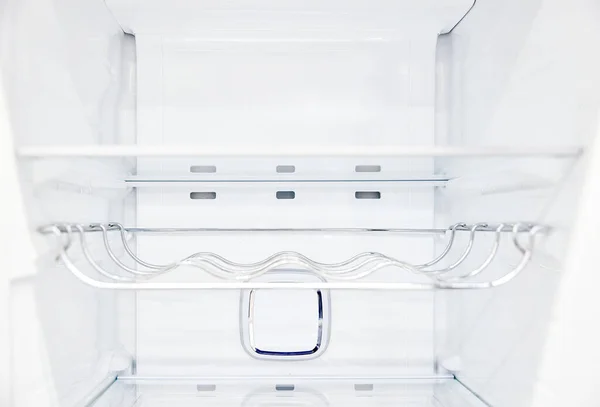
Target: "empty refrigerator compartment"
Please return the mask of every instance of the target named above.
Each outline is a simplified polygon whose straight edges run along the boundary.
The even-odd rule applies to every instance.
[[[196,229],[126,228],[118,223],[101,224],[55,224],[42,227],[38,230],[44,234],[53,235],[59,247],[59,257],[73,275],[83,282],[97,288],[135,290],[237,289],[241,288],[370,289],[426,290],[433,289],[480,289],[497,287],[508,283],[520,274],[530,261],[533,254],[536,235],[550,233],[550,228],[540,225],[523,223],[477,224],[458,223],[446,229],[280,229]],[[129,242],[131,236],[148,232],[163,233],[162,243],[169,241],[169,235],[181,233],[239,233],[286,232],[291,234],[314,232],[323,234],[348,233],[427,234],[447,236],[445,246],[439,255],[423,263],[405,261],[376,251],[366,251],[340,261],[322,262],[295,251],[279,251],[259,261],[243,263],[234,261],[213,252],[205,251],[197,252],[164,264],[155,264],[142,259],[135,253]],[[276,282],[263,282],[258,279],[267,273],[287,268],[299,268],[320,277],[323,281],[301,282],[280,281]],[[520,256],[516,264],[498,268],[483,280],[486,270],[495,260],[501,245],[507,246]],[[464,267],[463,263],[469,258],[478,236],[489,234],[493,236],[492,243],[486,255],[477,263]],[[88,243],[88,236],[100,237],[113,266],[108,268],[95,260]],[[176,273],[177,269],[191,269],[199,271],[202,279],[183,282],[163,281],[162,277]],[[395,277],[404,275],[420,277],[420,281],[400,281],[396,278],[372,281],[368,278],[386,269],[394,271]],[[72,246],[77,240],[84,261],[75,263],[71,258]],[[127,266],[114,252],[115,240],[119,243],[119,253],[125,252],[129,262],[133,261],[133,266]],[[467,234],[465,245],[456,251],[456,234]],[[121,237],[110,242],[109,234],[117,234]],[[94,277],[84,270],[90,267],[95,272]]]
[[[596,376],[593,357],[595,319],[587,297],[594,297],[594,205],[588,199],[595,184],[600,72],[598,12],[593,1],[412,0],[6,0],[0,8],[2,101],[0,177],[5,188],[8,249],[0,258],[3,274],[0,328],[9,346],[1,346],[0,398],[12,407],[451,407],[585,405]]]

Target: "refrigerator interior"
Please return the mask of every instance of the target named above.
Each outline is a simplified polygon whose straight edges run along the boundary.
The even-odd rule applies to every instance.
[[[195,1],[191,0],[6,0],[0,4],[1,69],[18,167],[21,194],[36,255],[10,271],[10,400],[13,406],[147,407],[300,405],[305,406],[530,406],[556,293],[562,275],[585,166],[585,154],[598,124],[600,62],[591,51],[599,36],[597,7],[592,1],[518,0]],[[156,267],[141,267],[126,250],[130,247],[134,255]],[[128,227],[122,242],[118,224]],[[436,266],[421,266],[437,258]]]

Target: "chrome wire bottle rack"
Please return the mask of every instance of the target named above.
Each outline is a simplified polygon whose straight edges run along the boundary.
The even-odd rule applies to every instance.
[[[192,228],[128,228],[118,223],[100,224],[56,224],[44,226],[38,229],[40,233],[54,236],[58,244],[58,257],[75,277],[87,285],[101,289],[126,290],[182,290],[227,289],[357,289],[383,290],[484,289],[501,286],[516,278],[526,267],[532,258],[536,236],[549,233],[551,229],[546,226],[529,223],[472,224],[458,223],[446,229],[214,229]],[[358,254],[344,261],[333,263],[318,262],[298,252],[288,251],[277,252],[261,261],[250,263],[237,263],[212,252],[198,252],[168,264],[156,264],[145,261],[136,255],[129,242],[132,235],[143,233],[185,233],[190,232],[298,232],[347,233],[394,232],[410,234],[437,233],[446,235],[446,244],[440,254],[426,263],[414,264],[377,252],[366,252]],[[501,244],[507,239],[521,257],[515,265],[503,265],[503,273],[484,280],[485,272],[497,257]],[[272,270],[301,269],[315,274],[319,281],[311,282],[262,282],[259,277]],[[182,267],[191,267],[215,277],[217,281],[203,282],[185,282],[155,281],[157,277],[171,273]],[[461,267],[470,256],[477,236],[485,232],[494,234],[493,242],[484,260],[466,271]],[[366,277],[384,268],[393,268],[400,272],[426,277],[426,282],[371,282]],[[105,251],[115,266],[109,269],[101,265],[92,255],[86,236],[91,233],[101,233]],[[68,253],[77,239],[84,259],[99,276],[95,278],[83,271]],[[119,233],[122,252],[135,263],[134,267],[127,266],[116,254],[109,237],[110,233]],[[468,233],[468,239],[457,258],[450,261],[449,254],[455,245],[457,233]],[[462,270],[458,275],[454,270]]]

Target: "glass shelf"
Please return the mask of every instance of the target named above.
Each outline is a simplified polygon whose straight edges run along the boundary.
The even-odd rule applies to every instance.
[[[82,158],[107,157],[153,157],[157,158],[182,157],[362,157],[519,157],[573,158],[582,154],[583,150],[580,146],[556,147],[537,146],[533,147],[513,146],[485,147],[418,146],[263,146],[153,146],[121,145],[41,146],[25,146],[17,149],[17,155],[23,158],[78,157]]]
[[[512,147],[386,146],[191,146],[155,146],[103,145],[99,146],[28,146],[19,148],[16,152],[33,184],[49,183],[60,188],[72,189],[80,186],[88,190],[112,188],[176,188],[189,190],[251,187],[257,191],[275,187],[289,189],[332,187],[357,191],[391,191],[396,188],[431,187],[442,187],[488,193],[545,188],[556,185],[573,166],[584,151],[579,147]]]
[[[284,377],[280,378],[263,378],[257,377],[225,379],[217,377],[198,377],[180,378],[158,377],[124,377],[119,379],[97,400],[98,407],[129,407],[133,406],[146,407],[154,406],[189,407],[200,404],[208,406],[243,406],[264,405],[329,407],[356,406],[366,407],[386,405],[402,405],[418,407],[431,407],[441,405],[471,407],[485,407],[484,403],[457,381],[450,378],[410,378],[406,379],[338,378],[333,379]]]

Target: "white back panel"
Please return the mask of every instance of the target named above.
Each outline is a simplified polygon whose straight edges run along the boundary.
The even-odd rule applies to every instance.
[[[165,38],[158,36],[137,36],[138,72],[138,143],[149,144],[264,145],[292,143],[298,145],[304,144],[329,145],[358,144],[363,145],[430,144],[433,132],[435,35],[412,38],[330,38],[321,34],[318,38],[285,38],[275,41],[262,41],[248,33],[239,32],[239,41],[212,37],[186,40]]]
[[[375,145],[432,144],[433,134],[435,34],[408,38],[389,36],[382,38],[351,37],[345,34],[297,33],[275,39],[248,32],[231,32],[187,39],[138,34],[138,143],[152,145],[263,145]],[[138,293],[138,340],[137,373],[145,375],[290,375],[424,375],[433,373],[433,297],[431,293],[332,292],[332,326],[330,347],[318,360],[283,363],[255,360],[245,353],[239,341],[239,292],[202,292]],[[174,227],[427,227],[433,220],[433,187],[399,188],[378,184],[381,200],[356,200],[356,189],[345,185],[312,187],[285,182],[278,185],[252,184],[243,187],[219,184],[209,189],[196,189],[192,186],[138,189],[138,225]],[[293,250],[326,262],[344,260],[364,251],[379,251],[424,262],[432,257],[432,238],[330,236],[261,234],[257,235],[186,237],[138,237],[138,253],[159,262],[168,262],[198,251],[211,251],[240,262],[257,261],[278,251]],[[357,165],[378,165],[398,171],[432,174],[432,159],[399,163],[391,161],[289,157],[284,160],[185,159],[169,160],[138,159],[138,174],[190,175],[192,165],[215,166],[216,174],[256,175],[275,174],[277,165],[294,165],[299,174],[352,173]],[[284,319],[298,303],[271,304]],[[181,269],[168,278],[191,279],[198,271]],[[216,199],[189,199],[192,192],[214,192]],[[294,190],[294,200],[276,199],[277,190]],[[376,278],[402,278],[385,269]]]
[[[214,292],[138,293],[138,374],[155,375],[250,375],[255,374],[280,375],[421,375],[433,373],[433,293],[332,292],[332,332],[330,347],[320,359],[304,362],[283,363],[258,361],[247,355],[241,347],[239,328],[239,291]],[[312,190],[296,192],[304,199],[288,201],[276,200],[274,191],[259,192],[247,189],[219,192],[216,200],[191,200],[188,192],[170,189],[163,191],[138,191],[138,224],[145,225],[232,227],[273,227],[348,226],[394,224],[411,226],[431,222],[432,189],[428,188],[416,193],[408,191],[394,194],[382,192],[382,200],[362,201],[344,197],[348,191],[336,192]],[[237,262],[258,261],[278,251],[294,250],[323,262],[342,261],[364,251],[377,251],[420,261],[431,258],[433,245],[431,237],[373,236],[340,236],[273,234],[249,234],[226,236],[218,235],[197,236],[145,236],[138,238],[138,252],[143,257],[162,264],[198,251],[211,251]],[[183,269],[163,278],[179,280],[198,280],[199,271]],[[287,302],[272,305],[280,319],[285,319],[292,309],[303,304]],[[402,280],[407,278],[396,270],[381,270],[372,279]]]

